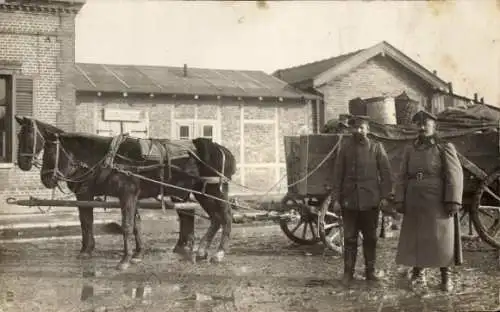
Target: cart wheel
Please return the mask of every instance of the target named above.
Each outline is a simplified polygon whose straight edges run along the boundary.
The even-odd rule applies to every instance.
[[[500,171],[496,171],[485,178],[481,183],[475,194],[470,213],[474,226],[480,238],[493,247],[500,248]]]
[[[340,254],[343,254],[344,245],[343,242],[343,234],[342,219],[340,215],[333,212],[333,207],[332,198],[329,194],[321,204],[319,215],[318,218],[319,235],[322,241],[326,247]]]
[[[281,202],[283,209],[296,216],[293,220],[284,219],[280,220],[280,227],[287,237],[294,242],[301,245],[312,245],[317,244],[320,240],[318,235],[317,220],[317,206],[319,206],[320,201],[313,197],[303,196],[305,197],[286,195]]]

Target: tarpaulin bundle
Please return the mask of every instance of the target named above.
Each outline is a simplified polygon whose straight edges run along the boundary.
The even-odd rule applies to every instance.
[[[478,104],[465,108],[449,108],[437,115],[438,119],[438,136],[442,138],[449,138],[461,136],[473,133],[484,132],[497,131],[500,120],[500,109],[495,108],[487,105]],[[370,135],[378,139],[391,141],[396,140],[401,140],[403,141],[415,139],[419,130],[413,125],[387,125],[378,123],[370,120]],[[322,133],[336,133],[338,122],[337,120],[329,120],[323,129]]]

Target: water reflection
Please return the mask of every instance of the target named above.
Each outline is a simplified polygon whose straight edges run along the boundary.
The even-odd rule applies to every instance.
[[[143,300],[149,298],[152,293],[152,289],[151,285],[142,284],[135,287],[131,286],[126,287],[124,293],[129,297],[135,299],[139,299]],[[86,301],[96,296],[95,289],[94,285],[90,284],[85,284],[81,289],[81,301]],[[105,288],[103,292],[102,290],[100,294],[101,295],[109,293],[111,294],[113,293],[112,289],[106,290]]]

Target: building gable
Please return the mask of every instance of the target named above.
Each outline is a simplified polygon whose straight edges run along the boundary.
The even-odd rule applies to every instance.
[[[275,71],[274,75],[287,82],[294,85],[308,88],[313,87],[315,88],[320,87],[339,76],[347,73],[379,55],[390,58],[395,61],[427,83],[433,88],[443,91],[449,91],[448,84],[431,72],[388,43],[384,41],[369,48],[342,55],[329,59],[304,65]]]

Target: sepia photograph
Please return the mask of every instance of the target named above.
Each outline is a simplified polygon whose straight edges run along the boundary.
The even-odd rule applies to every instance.
[[[0,0],[0,312],[106,312],[115,311],[168,312],[390,312],[402,311],[453,312],[500,311],[500,0],[326,0],[224,1],[140,0]]]

